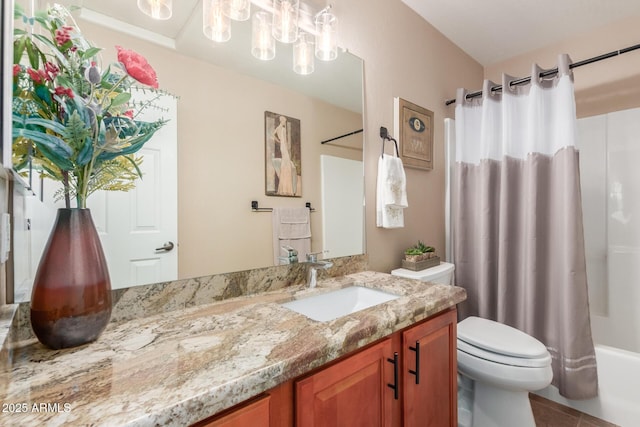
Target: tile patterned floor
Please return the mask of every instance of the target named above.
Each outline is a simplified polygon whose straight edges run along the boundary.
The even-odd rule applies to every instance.
[[[602,420],[589,415],[534,394],[529,395],[536,424],[536,427],[619,427],[614,424]]]

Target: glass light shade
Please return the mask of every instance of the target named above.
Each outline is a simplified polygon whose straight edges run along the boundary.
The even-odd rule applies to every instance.
[[[299,0],[273,0],[273,6],[274,10],[273,17],[273,24],[272,33],[274,38],[279,41],[285,43],[292,43],[296,41],[298,34],[298,26]]]
[[[317,58],[326,61],[330,61],[337,58],[337,20],[336,16],[326,10],[318,15],[315,20],[316,37],[315,50],[315,54]]]
[[[293,69],[297,74],[306,75],[311,74],[314,70],[314,44],[313,37],[309,34],[301,32],[298,37],[297,41],[293,47]]]
[[[275,56],[275,41],[272,36],[272,19],[269,13],[262,11],[254,13],[252,20],[252,37],[251,52],[254,57],[263,60],[272,60]]]
[[[225,4],[224,0],[203,0],[203,31],[206,37],[216,42],[225,42],[229,40],[231,36],[231,22],[229,16],[224,13]]]
[[[137,5],[140,10],[147,15],[155,19],[160,20],[166,20],[171,18],[172,14],[172,0],[137,0]]]
[[[245,21],[249,19],[250,15],[250,7],[251,3],[250,0],[225,0],[225,13],[232,19],[238,21]]]

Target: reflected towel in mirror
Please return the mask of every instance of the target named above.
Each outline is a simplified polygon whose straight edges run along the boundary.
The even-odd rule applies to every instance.
[[[311,253],[311,239],[310,210],[305,207],[299,208],[273,208],[272,215],[273,245],[274,265],[280,265],[279,257],[285,256],[280,248],[288,246],[298,251],[298,260],[305,260],[308,253]]]

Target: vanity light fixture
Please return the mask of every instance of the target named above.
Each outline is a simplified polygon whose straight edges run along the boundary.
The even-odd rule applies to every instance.
[[[301,31],[293,47],[293,71],[301,75],[306,75],[311,74],[314,70],[314,40],[312,35]]]
[[[203,32],[210,39],[216,42],[227,42],[231,36],[231,20],[242,21],[250,17],[251,2],[260,9],[253,14],[252,23],[251,52],[254,57],[263,60],[272,60],[275,56],[275,40],[285,43],[294,43],[293,52],[293,70],[299,74],[305,75],[314,72],[314,56],[324,61],[330,61],[337,58],[337,17],[330,11],[333,6],[329,5],[316,14],[312,14],[305,3],[302,8],[299,0],[203,0]],[[173,0],[138,0],[139,5],[143,2],[169,3]]]
[[[226,0],[203,0],[203,31],[206,37],[214,41],[219,43],[228,41],[231,36],[231,24],[229,16],[224,12],[228,12],[226,4]]]
[[[331,4],[315,15],[315,28],[316,32],[315,53],[316,57],[321,60],[328,61],[335,60],[337,57],[337,17],[330,12]]]
[[[171,18],[172,14],[172,0],[137,0],[137,5],[140,10],[147,15],[155,19],[160,20],[167,20]]]

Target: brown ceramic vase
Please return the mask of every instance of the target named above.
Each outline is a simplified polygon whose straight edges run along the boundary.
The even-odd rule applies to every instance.
[[[43,344],[53,349],[74,347],[96,340],[105,328],[111,316],[111,288],[108,270],[101,244],[89,209],[69,209],[61,208],[58,212],[54,226],[44,251],[36,275],[31,300],[31,322],[34,333]]]

